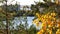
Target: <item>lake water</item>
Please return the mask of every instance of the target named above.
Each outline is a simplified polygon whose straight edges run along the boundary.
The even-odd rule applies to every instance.
[[[21,24],[20,23],[21,21],[24,25],[24,22],[25,24],[24,17],[15,17],[13,21],[14,22],[14,26]],[[34,17],[27,17],[27,22],[29,26],[32,25],[32,20],[33,22]]]

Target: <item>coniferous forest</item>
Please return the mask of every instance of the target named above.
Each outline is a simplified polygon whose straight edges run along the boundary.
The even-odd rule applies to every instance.
[[[19,2],[15,1],[17,2],[13,5],[14,4],[9,4],[8,6],[8,1],[10,0],[0,0],[0,4],[3,4],[1,5],[0,6],[0,34],[60,34],[60,0],[42,0],[45,2],[41,2],[40,0],[38,2],[34,1],[35,4],[31,4],[31,6],[25,5],[23,6],[17,3]],[[13,0],[9,3],[11,3],[16,0]]]

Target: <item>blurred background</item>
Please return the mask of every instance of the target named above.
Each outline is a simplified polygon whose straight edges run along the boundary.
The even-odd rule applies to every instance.
[[[36,34],[41,28],[41,24],[38,28],[33,22],[33,20],[37,18],[35,15],[37,13],[45,14],[46,13],[50,11],[50,12],[54,10],[58,15],[57,16],[58,19],[60,16],[60,0],[0,0],[0,34]]]

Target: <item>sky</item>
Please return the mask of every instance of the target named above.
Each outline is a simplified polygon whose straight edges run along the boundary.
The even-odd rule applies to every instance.
[[[40,1],[38,0],[14,0],[20,2],[21,5],[29,5],[34,4],[34,1]],[[39,0],[41,1],[43,0]]]
[[[17,1],[19,3],[17,4],[24,5],[29,5],[34,4],[34,1],[39,2],[39,1],[43,2],[43,0],[15,0],[12,2],[12,0],[8,0],[8,4],[7,2],[8,5],[13,4],[13,6],[16,2]],[[1,6],[3,4],[1,3],[0,3]]]
[[[34,1],[38,2],[39,0],[14,0],[12,3],[12,0],[8,0],[8,4],[7,2],[8,6],[10,4],[15,4],[16,2],[17,1],[19,3],[17,4],[24,5],[29,5],[34,4]],[[43,2],[43,0],[41,0],[39,1]]]

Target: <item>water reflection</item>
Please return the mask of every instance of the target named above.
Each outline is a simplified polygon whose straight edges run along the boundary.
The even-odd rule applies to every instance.
[[[25,23],[24,18],[25,17],[15,17],[13,21],[14,23],[14,27],[15,27],[21,23],[22,21],[23,25]],[[26,18],[28,25],[28,26],[32,25],[32,20],[33,22],[34,17],[27,17],[27,20]]]

